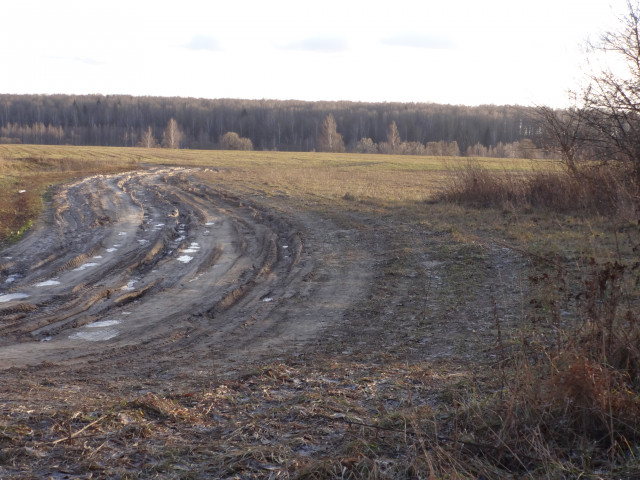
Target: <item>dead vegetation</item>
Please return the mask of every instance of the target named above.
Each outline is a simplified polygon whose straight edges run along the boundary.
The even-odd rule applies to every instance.
[[[293,346],[260,363],[213,365],[208,371],[173,376],[160,366],[150,366],[149,375],[122,374],[107,378],[85,371],[53,372],[44,366],[1,371],[4,393],[0,405],[0,478],[307,478],[383,479],[408,478],[634,478],[639,476],[640,404],[640,338],[637,253],[640,237],[629,202],[634,190],[605,187],[594,201],[595,186],[565,178],[560,171],[531,172],[529,167],[505,173],[505,169],[470,167],[460,171],[419,169],[396,175],[398,166],[355,166],[340,158],[332,165],[294,163],[293,167],[277,157],[255,165],[239,164],[234,157],[232,166],[211,162],[210,180],[248,199],[279,207],[318,211],[349,232],[348,240],[375,254],[374,281],[367,296],[345,315],[345,323],[313,343]],[[451,180],[441,198],[432,200],[439,188],[419,188],[418,183],[430,179],[434,186],[447,177]],[[612,177],[610,185],[625,185],[618,177]],[[200,157],[190,162],[206,166]]]

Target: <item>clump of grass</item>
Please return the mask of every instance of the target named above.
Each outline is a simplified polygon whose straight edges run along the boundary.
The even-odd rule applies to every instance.
[[[501,172],[492,171],[477,163],[469,163],[463,168],[454,170],[444,189],[439,195],[439,200],[453,202],[480,208],[489,207],[526,210],[534,208],[566,213],[609,214],[632,214],[634,200],[637,196],[636,189],[624,172],[618,169],[591,166],[572,173],[557,169],[533,170],[529,172],[514,173],[505,171]]]
[[[607,213],[618,220],[609,231],[599,231],[590,238],[612,237],[613,250],[585,249],[583,245],[574,244],[566,255],[545,255],[536,251],[534,265],[541,273],[530,277],[532,288],[544,297],[531,299],[538,312],[523,316],[523,329],[510,339],[498,338],[500,356],[497,395],[473,402],[458,411],[459,431],[472,431],[485,459],[503,471],[543,472],[546,478],[562,478],[596,471],[637,473],[636,458],[640,451],[640,300],[637,287],[640,283],[636,251],[640,246],[637,228],[624,228],[625,241],[617,237],[632,209],[634,189],[616,170],[585,170],[580,178],[559,171],[517,176],[491,173],[474,165],[460,172],[443,198],[475,207],[496,208],[538,208],[542,211],[570,213],[595,220],[599,214]],[[492,457],[494,446],[502,451],[500,458]],[[596,256],[585,257],[587,251]]]

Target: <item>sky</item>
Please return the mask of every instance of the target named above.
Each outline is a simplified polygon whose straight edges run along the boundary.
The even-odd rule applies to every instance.
[[[309,2],[302,0],[56,0],[4,0],[1,10],[3,22],[0,31],[0,93],[27,94],[120,94],[181,97],[384,102],[428,102],[465,105],[504,104],[565,106],[569,89],[576,89],[585,76],[585,42],[606,30],[616,28],[616,18],[625,12],[626,0],[328,0]]]

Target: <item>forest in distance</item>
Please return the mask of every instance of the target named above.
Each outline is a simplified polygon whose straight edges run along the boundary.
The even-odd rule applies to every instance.
[[[539,135],[533,107],[484,105],[478,106],[445,105],[429,103],[379,103],[278,100],[205,99],[174,97],[140,97],[125,95],[34,95],[0,94],[0,143],[105,146],[170,146],[174,148],[207,149],[243,149],[293,151],[327,150],[323,143],[328,121],[334,122],[333,133],[338,135],[339,146],[329,142],[333,151],[454,156],[460,155],[475,156],[537,158],[545,155],[539,147]],[[172,141],[165,139],[170,126],[172,130]]]

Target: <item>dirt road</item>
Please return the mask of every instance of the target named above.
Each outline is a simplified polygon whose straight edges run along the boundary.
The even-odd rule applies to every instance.
[[[49,214],[19,243],[3,251],[0,260],[0,369],[37,365],[66,369],[99,368],[102,373],[145,368],[152,363],[173,371],[206,369],[218,362],[231,362],[297,348],[325,333],[343,319],[344,312],[367,291],[371,276],[367,254],[334,237],[336,227],[308,214],[288,214],[238,199],[215,189],[210,182],[203,181],[201,169],[157,168],[145,171],[108,176],[93,176],[56,190]]]

